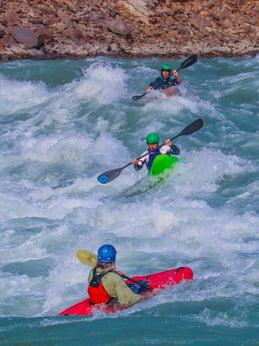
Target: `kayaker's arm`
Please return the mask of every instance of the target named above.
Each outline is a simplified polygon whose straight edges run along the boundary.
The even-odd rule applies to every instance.
[[[160,78],[151,83],[150,84],[146,89],[146,93],[149,93],[151,90],[156,89],[161,90],[169,88],[173,86],[178,86],[181,82],[182,81],[177,71],[174,73],[178,76],[174,78],[173,79],[169,77],[164,79]]]
[[[118,274],[111,272],[106,275],[102,278],[102,282],[105,289],[111,297],[117,299],[119,304],[125,306],[129,306],[133,305],[138,302],[143,298],[140,294],[136,294],[130,289],[126,283]]]
[[[167,139],[166,141],[165,139],[164,146],[161,147],[160,151],[162,154],[175,155],[179,155],[180,153],[180,149],[175,145],[174,145],[170,139]]]
[[[152,89],[154,88],[154,89],[160,85],[162,82],[163,84],[163,79],[160,77],[157,78],[149,84],[150,85],[146,88],[146,92],[148,93],[151,92]]]
[[[141,157],[142,157],[140,161],[140,158],[139,160],[134,158],[134,159],[131,160],[131,164],[132,163],[134,167],[137,171],[141,169],[146,161],[147,161],[148,158],[148,151],[144,151],[146,152],[142,153]],[[143,156],[143,155],[147,154],[146,156]]]
[[[176,80],[177,84],[180,84],[182,81],[179,75],[177,70],[173,70],[172,73]]]
[[[143,164],[140,160],[134,159],[130,162],[132,162],[133,166],[137,171],[141,169],[143,166]]]

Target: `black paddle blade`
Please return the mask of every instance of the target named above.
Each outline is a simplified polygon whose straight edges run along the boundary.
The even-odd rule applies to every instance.
[[[189,135],[197,131],[201,128],[203,127],[203,121],[201,118],[196,120],[195,121],[182,130],[182,132],[177,136],[182,135],[180,136],[185,135]]]
[[[147,94],[145,93],[147,92],[143,93],[142,95],[136,95],[132,97],[133,102],[134,101],[138,100]]]
[[[132,97],[132,101],[135,101],[141,98],[141,95],[136,95]]]
[[[188,67],[194,64],[197,60],[197,55],[193,55],[191,56],[182,62],[179,68],[178,69],[178,70],[181,69]]]
[[[100,183],[104,184],[108,183],[113,180],[120,175],[120,174],[124,167],[121,168],[113,169],[105,172],[98,176],[97,179]]]

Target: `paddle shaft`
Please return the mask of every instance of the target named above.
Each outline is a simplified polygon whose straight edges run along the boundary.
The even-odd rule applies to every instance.
[[[186,135],[195,132],[202,127],[203,123],[202,119],[198,119],[189,125],[184,129],[177,135],[171,138],[170,139],[171,142],[175,139],[179,137],[180,136]],[[137,158],[137,160],[138,160],[142,158],[148,154],[146,153]],[[124,167],[125,168],[131,164],[133,163],[131,162]],[[162,144],[157,148],[161,148],[161,147],[166,144]],[[199,128],[195,128],[197,127],[196,124],[200,127]],[[188,129],[193,128],[190,130]]]
[[[77,250],[77,256],[80,262],[91,267],[95,267],[95,266],[97,262],[97,255],[91,252],[84,250]],[[137,284],[142,287],[148,290],[152,290],[150,287],[143,284],[127,276],[126,275],[116,271],[113,272],[115,272],[122,277]]]
[[[123,274],[116,272],[118,274],[122,277],[128,280],[133,282],[134,283],[135,283],[144,288],[148,290],[152,291],[152,288],[141,283]]]
[[[132,97],[132,101],[133,99],[134,101],[139,99],[145,96],[148,92],[144,92],[144,93],[140,95],[136,95]],[[165,81],[161,80],[163,81],[159,81],[152,87],[154,88],[158,87]]]

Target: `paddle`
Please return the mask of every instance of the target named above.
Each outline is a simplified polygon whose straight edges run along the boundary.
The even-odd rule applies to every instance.
[[[182,62],[180,66],[177,68],[177,72],[178,71],[184,68],[188,67],[192,65],[197,61],[197,57],[196,55],[192,55]],[[133,102],[134,101],[138,100],[147,94],[147,92],[144,93],[140,95],[136,95],[132,97]],[[159,81],[158,83],[153,86],[154,89],[163,83],[163,81]]]
[[[97,259],[97,255],[91,252],[84,250],[77,250],[77,256],[80,262],[91,267],[93,267],[96,265]],[[135,283],[144,288],[148,290],[153,290],[151,288],[129,277],[124,274],[117,272],[116,272],[117,274],[126,279]]]
[[[109,183],[110,182],[119,176],[123,169],[124,169],[132,164],[132,162],[129,162],[129,163],[122,167],[113,169],[105,172],[98,176],[97,179],[100,183],[105,184]],[[203,120],[201,119],[197,119],[189,125],[182,130],[179,134],[175,136],[170,139],[172,141],[178,137],[181,136],[185,135],[189,135],[199,130],[203,125]],[[136,159],[138,160],[147,155],[148,154],[144,154],[138,158]],[[160,147],[165,144],[159,145],[159,149]]]

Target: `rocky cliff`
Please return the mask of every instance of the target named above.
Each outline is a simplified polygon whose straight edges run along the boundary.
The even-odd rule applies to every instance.
[[[204,57],[212,57],[221,56],[225,57],[251,55],[258,53],[259,49],[259,28],[258,24],[259,6],[259,0],[122,0],[0,0],[0,60],[4,61],[28,58],[32,59],[83,58],[101,55],[133,58],[157,56],[166,57],[177,57],[185,55],[197,54]]]

